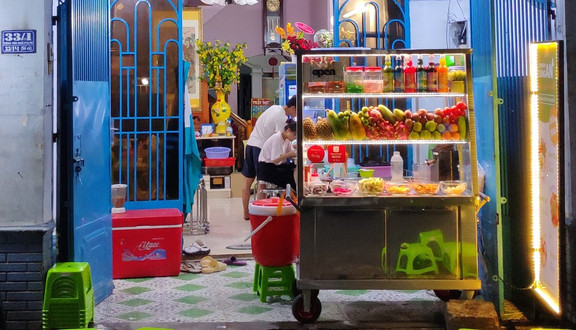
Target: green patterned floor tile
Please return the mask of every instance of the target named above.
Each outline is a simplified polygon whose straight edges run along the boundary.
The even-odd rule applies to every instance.
[[[180,315],[192,318],[197,318],[202,317],[209,314],[213,313],[213,311],[195,308],[193,308],[191,309],[185,310],[178,313]]]
[[[223,276],[233,278],[240,278],[248,276],[253,276],[253,274],[249,274],[244,272],[232,271],[234,272],[228,272],[224,274],[220,275]]]
[[[139,321],[148,318],[152,316],[152,314],[141,312],[131,312],[123,314],[116,316],[119,318],[128,321]]]
[[[236,311],[239,313],[241,313],[253,315],[261,314],[269,311],[274,309],[271,308],[259,306],[246,306]]]
[[[136,298],[132,299],[120,302],[118,303],[120,304],[128,306],[135,307],[144,305],[154,302],[151,300],[143,299],[139,298]]]
[[[250,301],[259,299],[259,297],[254,293],[243,293],[241,294],[235,295],[228,297],[231,299],[243,301]]]
[[[207,298],[197,296],[189,295],[191,296],[186,296],[175,300],[175,301],[190,304],[195,304],[207,300]]]
[[[365,294],[369,292],[369,290],[338,290],[340,291],[336,291],[336,293],[344,295],[357,297]]]
[[[155,278],[151,277],[147,277],[145,278],[135,278],[125,279],[125,281],[135,283],[140,283],[152,280]]]
[[[236,282],[228,284],[225,286],[228,287],[239,289],[253,288],[253,283],[251,282]]]
[[[202,275],[190,273],[182,273],[177,277],[175,277],[175,279],[187,281],[189,280],[193,280],[198,278]]]
[[[122,292],[133,294],[139,294],[147,292],[152,291],[152,290],[146,287],[136,286],[137,287],[126,288],[128,289],[123,289]]]
[[[190,292],[199,290],[207,287],[205,286],[193,284],[188,284],[180,286],[173,288],[182,291]]]

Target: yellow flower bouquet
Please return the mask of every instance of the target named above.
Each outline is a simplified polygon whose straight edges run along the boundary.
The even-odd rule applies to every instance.
[[[313,48],[318,47],[317,43],[311,41],[304,38],[305,33],[309,34],[313,34],[315,31],[305,24],[298,22],[297,21],[296,26],[300,31],[296,32],[294,28],[291,23],[287,23],[286,28],[278,27],[275,28],[276,33],[278,33],[282,39],[282,48],[287,54],[292,55],[298,50],[309,50]]]
[[[204,42],[197,40],[197,52],[203,68],[203,75],[202,79],[206,80],[209,87],[212,88],[216,87],[217,78],[219,75],[222,85],[223,91],[228,94],[231,90],[231,85],[239,81],[240,75],[240,65],[247,60],[244,54],[244,50],[248,45],[245,43],[236,44],[233,49],[228,41],[223,43],[217,39],[213,45],[211,42]]]

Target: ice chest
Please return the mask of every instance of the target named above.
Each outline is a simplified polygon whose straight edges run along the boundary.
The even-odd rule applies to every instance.
[[[160,276],[179,276],[181,259],[183,214],[177,209],[148,209],[146,210],[129,210],[124,213],[118,213],[112,214],[113,266],[113,278],[153,277]]]

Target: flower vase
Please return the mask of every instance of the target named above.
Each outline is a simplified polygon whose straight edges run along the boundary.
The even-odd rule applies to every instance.
[[[215,133],[222,135],[226,135],[228,126],[228,118],[230,117],[231,109],[229,105],[226,101],[226,93],[220,88],[216,88],[216,102],[212,105],[211,110],[211,115],[213,122],[215,126]]]

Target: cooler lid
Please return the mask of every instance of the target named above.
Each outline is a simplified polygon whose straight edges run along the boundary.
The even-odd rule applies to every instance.
[[[179,209],[173,208],[167,209],[150,209],[128,210],[123,213],[112,213],[112,227],[124,227],[147,226],[153,226],[179,224],[183,224],[183,215]]]
[[[278,197],[274,197],[266,199],[257,200],[250,203],[249,208],[249,215],[268,216],[276,216],[280,198]],[[284,200],[282,204],[282,208],[280,216],[291,215],[296,214],[296,209],[288,200]]]

